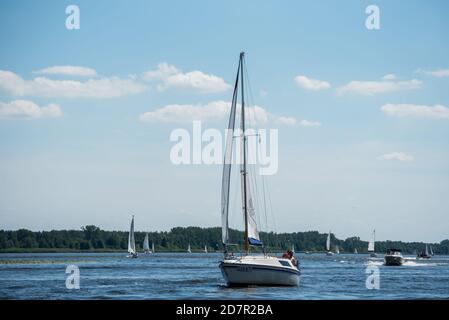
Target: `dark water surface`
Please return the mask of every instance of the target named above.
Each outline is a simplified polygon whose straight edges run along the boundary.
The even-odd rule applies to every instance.
[[[329,257],[322,254],[298,255],[302,273],[299,287],[265,287],[229,288],[225,286],[218,264],[222,255],[217,253],[206,254],[202,253],[185,254],[181,253],[159,253],[147,255],[141,254],[138,259],[127,259],[125,253],[61,253],[57,254],[0,254],[0,299],[442,299],[449,299],[449,256],[436,256],[427,261],[416,260],[411,257],[402,267],[388,267],[382,265],[382,257],[370,260],[367,255],[342,254]],[[80,271],[80,289],[67,290],[65,282],[68,275],[65,272],[68,265],[77,265]],[[367,267],[377,269],[380,275],[379,289],[366,289]]]

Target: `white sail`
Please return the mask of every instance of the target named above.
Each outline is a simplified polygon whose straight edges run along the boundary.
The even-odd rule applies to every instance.
[[[330,240],[331,232],[329,231],[326,243],[326,250],[329,251],[330,251]]]
[[[358,252],[356,248],[354,250],[354,254],[358,254]]]
[[[134,229],[134,216],[132,216],[132,218],[129,235],[128,244],[128,252],[132,254],[134,254],[136,251],[135,246]]]
[[[208,253],[207,246],[208,245],[205,245],[204,250],[205,253]]]
[[[190,253],[191,253],[191,247],[189,242],[187,252]]]
[[[234,133],[236,113],[236,109],[238,88],[238,82],[236,79],[231,107],[228,128],[226,135],[226,143],[223,166],[223,168],[221,198],[222,242],[225,246],[228,242],[229,238],[229,224],[228,220],[229,204],[229,196],[231,175],[232,161],[233,148],[234,140]],[[240,62],[239,67],[237,73],[237,78],[238,80],[240,69]]]
[[[369,241],[368,248],[368,252],[374,252],[375,250],[375,230],[373,230],[373,234],[371,240]]]
[[[242,173],[242,191],[243,189],[243,180],[246,176],[247,183],[246,181],[246,187],[247,193],[246,191],[247,203],[248,225],[248,239],[249,243],[255,245],[259,245],[261,244],[258,231],[257,229],[256,216],[252,198],[249,182],[249,174],[243,175]],[[244,209],[243,207],[243,214],[245,214]]]
[[[293,243],[292,245],[291,250],[294,254],[295,252],[295,248]]]
[[[155,249],[154,242],[152,244],[152,252],[155,253]]]
[[[434,253],[432,247],[433,246],[429,246],[430,250],[430,255],[432,255],[433,257]]]
[[[336,253],[339,254],[340,253],[338,245],[336,247]]]
[[[149,250],[149,245],[148,232],[145,236],[143,244],[143,250],[146,252],[150,251]]]
[[[428,246],[426,243],[425,252],[426,256],[428,256],[429,255]]]

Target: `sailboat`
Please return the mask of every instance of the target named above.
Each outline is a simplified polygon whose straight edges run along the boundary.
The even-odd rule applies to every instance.
[[[295,253],[295,248],[294,244],[292,244],[291,249],[292,252]]]
[[[354,254],[358,254],[358,251],[356,247],[354,250]]]
[[[132,219],[130,229],[128,241],[128,253],[129,253],[127,257],[132,258],[137,258],[138,256],[137,252],[136,251],[135,241],[134,234],[134,215],[132,215]]]
[[[249,176],[251,172],[247,170],[247,134],[245,130],[245,119],[244,70],[244,52],[241,52],[236,77],[231,105],[223,167],[221,208],[222,220],[222,241],[224,252],[224,257],[219,266],[225,281],[229,285],[277,285],[298,286],[300,273],[293,259],[273,257],[267,254],[258,233],[255,210],[250,185],[251,180]],[[242,207],[244,222],[244,250],[242,255],[238,256],[228,252],[229,238],[229,228],[228,219],[231,181],[232,159],[234,140],[234,134],[237,110],[237,102],[239,94],[239,83],[241,88],[240,140],[242,163],[240,168]],[[263,254],[250,255],[250,246],[263,247]]]
[[[204,253],[208,253],[207,245],[205,245],[204,249]]]
[[[426,243],[425,250],[426,251],[422,251],[417,257],[419,259],[430,259],[431,257],[430,253],[429,255],[428,245]]]
[[[143,244],[143,249],[145,254],[151,253],[149,246],[149,242],[148,233],[146,233]]]
[[[326,251],[327,249],[326,255],[330,256],[334,255],[334,253],[330,251],[331,245],[331,231],[329,231],[326,242]]]
[[[433,256],[434,256],[434,251],[433,253],[432,247],[433,246],[429,245],[430,251],[430,255]]]
[[[155,249],[154,242],[152,242],[152,253],[155,253]]]
[[[187,252],[190,253],[192,253],[190,244],[189,242]]]
[[[337,244],[336,247],[336,252],[334,253],[339,254],[340,254],[339,248]]]
[[[377,257],[377,256],[375,252],[375,230],[373,230],[372,238],[370,240],[368,246],[368,252],[370,252],[370,257]]]

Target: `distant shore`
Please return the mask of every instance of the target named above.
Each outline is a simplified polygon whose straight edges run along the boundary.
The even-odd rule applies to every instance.
[[[26,229],[12,230],[0,230],[0,253],[70,253],[99,252],[127,252],[128,244],[128,231],[107,231],[92,225],[87,225],[78,230],[31,231]],[[149,243],[154,245],[156,252],[186,252],[189,244],[193,252],[204,252],[205,246],[208,252],[222,252],[221,237],[221,227],[211,227],[207,228],[195,227],[174,227],[170,231],[150,232],[135,232],[136,250],[142,253],[144,237],[148,234]],[[297,252],[306,252],[315,253],[324,252],[327,234],[316,231],[286,233],[260,232],[260,238],[269,252],[280,252],[294,247]],[[360,254],[367,253],[368,243],[356,236],[347,238],[343,240],[338,238],[331,234],[331,251],[335,251],[337,245],[341,253],[352,253],[356,251]],[[381,253],[390,248],[400,249],[405,254],[415,254],[425,250],[426,243],[415,242],[390,241],[375,241],[375,251]],[[449,238],[438,243],[428,243],[435,254],[449,255]],[[242,245],[243,239],[243,232],[238,230],[230,229],[229,233],[230,243]],[[254,252],[261,251],[261,247],[253,248]],[[239,247],[234,247],[235,251],[239,251]]]

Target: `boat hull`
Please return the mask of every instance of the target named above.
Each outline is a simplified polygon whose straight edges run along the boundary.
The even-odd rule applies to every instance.
[[[289,267],[277,266],[254,262],[252,263],[243,263],[239,261],[225,261],[220,262],[219,267],[228,286],[246,286],[251,285],[274,286],[298,286],[299,284],[300,273],[298,269]]]
[[[384,264],[387,266],[401,266],[404,262],[404,258],[399,256],[385,256],[384,259]]]
[[[327,254],[325,255],[329,256],[333,256],[334,254],[334,253],[329,251],[325,253]]]

